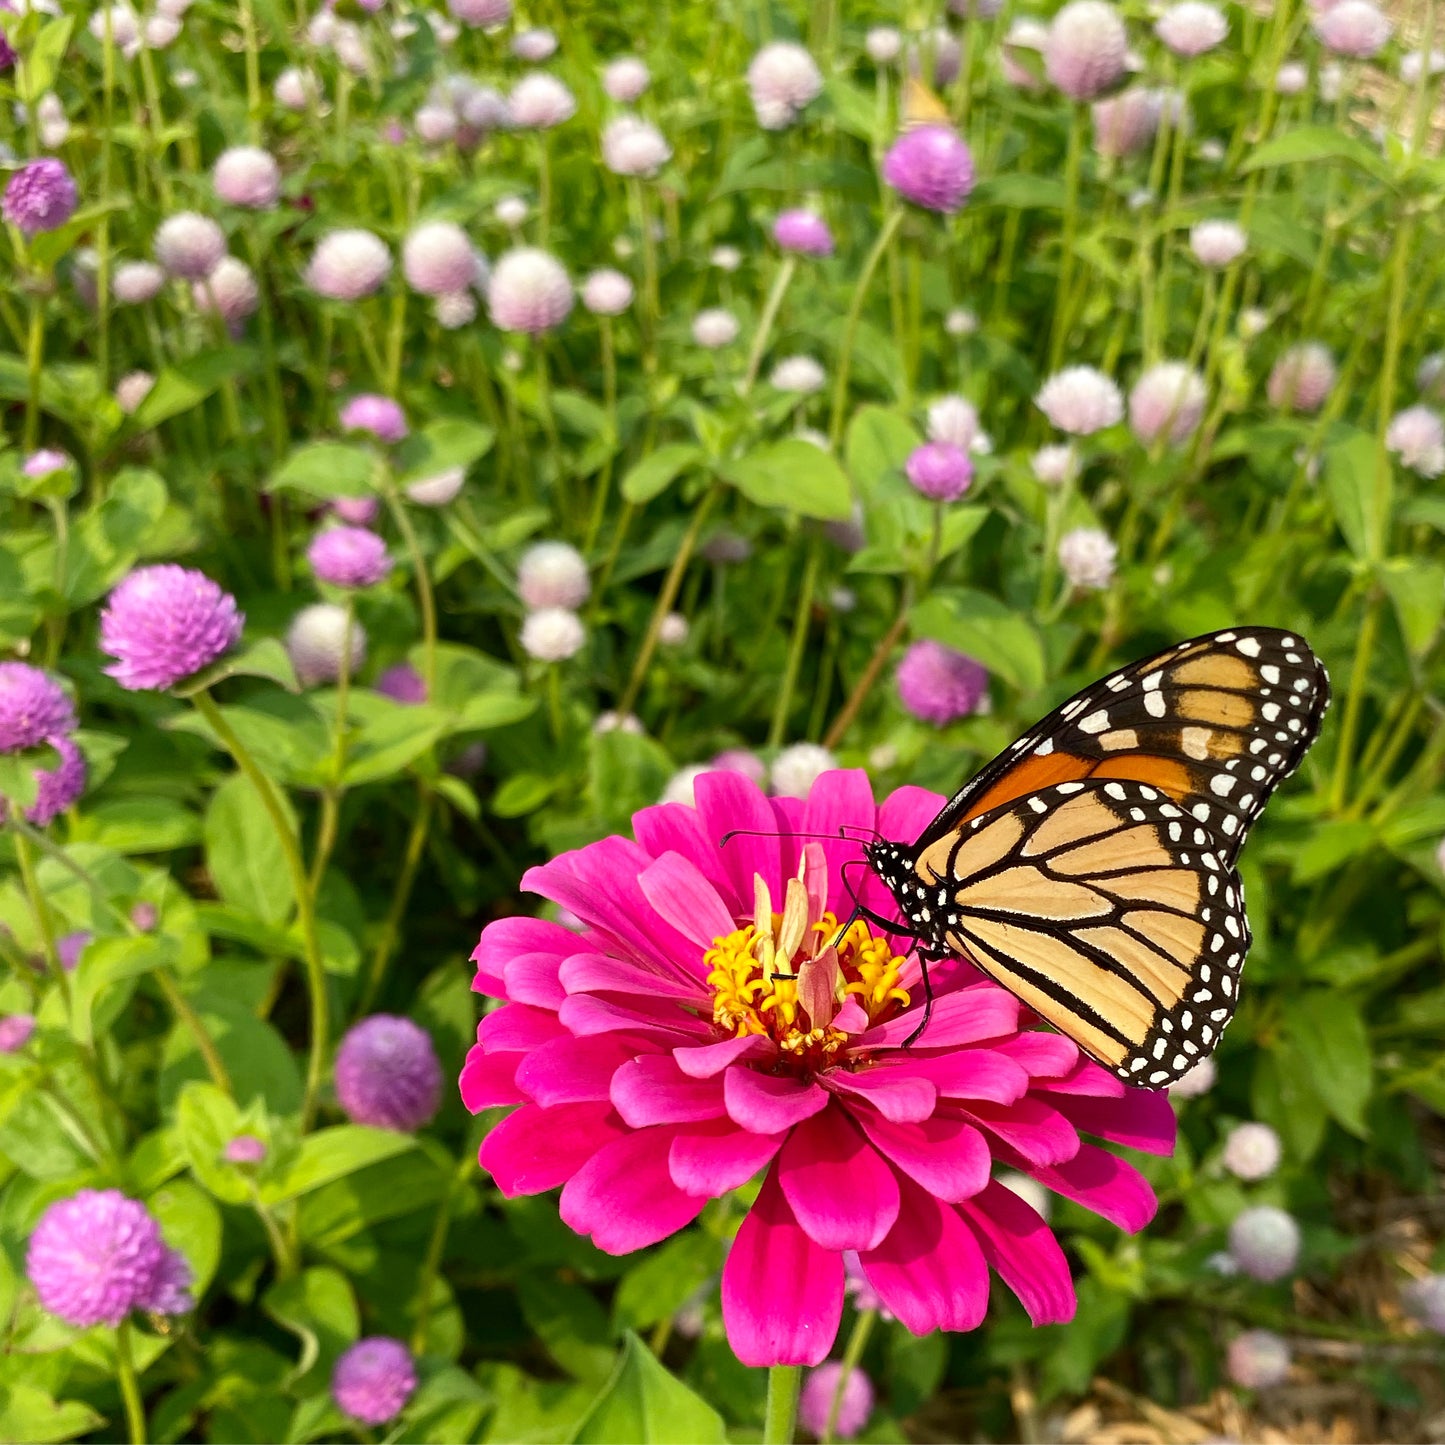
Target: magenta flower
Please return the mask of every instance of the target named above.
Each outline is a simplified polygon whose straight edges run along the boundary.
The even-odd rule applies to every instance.
[[[342,1109],[353,1122],[408,1132],[421,1128],[433,1118],[439,1106],[442,1086],[441,1068],[429,1034],[409,1018],[378,1013],[360,1021],[345,1035],[338,1049],[334,1067],[336,1094]]]
[[[42,158],[25,164],[12,174],[5,188],[0,205],[5,220],[16,227],[28,238],[40,233],[57,229],[68,221],[76,209],[78,198],[75,183],[63,162],[53,158]]]
[[[963,450],[952,442],[939,440],[927,442],[915,448],[906,459],[905,472],[911,484],[924,496],[934,501],[949,502],[957,500],[968,491],[973,475],[973,463]]]
[[[37,769],[35,775],[37,789],[35,801],[25,811],[26,820],[38,827],[45,827],[56,817],[70,808],[83,793],[87,779],[86,763],[78,747],[68,738],[56,735],[46,740],[59,754],[59,763],[52,769]]]
[[[931,124],[908,130],[894,142],[884,158],[883,177],[887,184],[913,204],[935,212],[950,213],[958,210],[973,189],[975,177],[972,155],[965,141],[947,125]]]
[[[384,670],[374,684],[374,690],[401,704],[418,705],[427,702],[427,687],[425,681],[410,663],[402,662]]]
[[[941,726],[974,713],[987,696],[988,673],[980,663],[963,653],[931,639],[921,639],[910,645],[897,669],[896,680],[900,700],[907,711],[922,720]]]
[[[382,442],[393,443],[403,440],[408,434],[408,427],[403,409],[395,400],[380,394],[362,393],[350,398],[340,413],[341,426],[346,430],[369,432]]]
[[[9,661],[0,663],[0,753],[13,753],[36,747],[53,736],[68,734],[75,729],[77,721],[73,704],[58,682],[47,673],[26,663]]]
[[[838,919],[852,908],[841,865],[860,856],[855,841],[801,843],[785,830],[837,835],[841,825],[912,839],[943,803],[921,788],[904,788],[878,806],[861,770],[821,775],[806,799],[768,798],[741,773],[705,772],[695,782],[696,807],[663,803],[634,815],[635,842],[614,835],[528,871],[522,884],[578,917],[581,933],[538,918],[510,917],[487,926],[475,952],[477,990],[504,1002],[483,1019],[459,1083],[469,1110],[518,1105],[484,1140],[479,1158],[507,1197],[562,1187],[561,1218],[607,1253],[624,1254],[658,1242],[693,1221],[707,1203],[766,1171],[760,1191],[733,1244],[721,1279],[724,1322],[736,1357],[749,1366],[821,1363],[834,1340],[844,1303],[844,1251],[852,1250],[881,1302],[914,1333],[976,1328],[987,1309],[990,1265],[1020,1298],[1035,1324],[1069,1320],[1076,1306],[1066,1258],[1040,1215],[989,1175],[996,1160],[1133,1231],[1143,1227],[1157,1206],[1144,1177],[1081,1133],[1167,1154],[1175,1123],[1167,1096],[1125,1087],[1060,1035],[1021,1027],[1020,1002],[961,960],[932,967],[936,1003],[928,1030],[909,1048],[902,1047],[923,1016],[919,965],[903,939],[855,923],[835,947]],[[886,888],[872,875],[860,880],[862,901],[885,916],[897,916]],[[759,830],[721,846],[729,829]]]
[[[366,588],[376,585],[389,574],[392,564],[383,539],[374,532],[362,527],[339,526],[320,531],[309,544],[307,558],[317,578],[324,583],[348,589]]]
[[[128,690],[165,690],[213,663],[239,641],[245,621],[232,596],[202,572],[172,564],[161,564],[135,569],[112,591],[100,618],[100,646],[116,662],[104,670]]]
[[[358,1341],[339,1356],[333,1371],[331,1390],[333,1400],[344,1413],[368,1425],[383,1425],[399,1415],[416,1389],[418,1381],[410,1351],[401,1341],[385,1336],[371,1336]]]
[[[835,247],[833,237],[825,219],[814,211],[804,208],[794,208],[779,213],[773,224],[773,238],[781,249],[799,254],[817,257],[831,256]]]

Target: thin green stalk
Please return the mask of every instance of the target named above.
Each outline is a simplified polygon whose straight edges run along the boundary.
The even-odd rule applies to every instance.
[[[436,680],[437,621],[434,596],[424,555],[404,504],[393,486],[389,482],[384,491],[387,504],[400,533],[412,564],[423,628],[423,659],[422,674],[429,698],[435,694]]]
[[[33,451],[38,444],[40,419],[40,396],[44,351],[44,311],[41,297],[33,291],[29,299],[29,315],[26,350],[26,405],[23,434],[25,452]]]
[[[69,980],[59,960],[53,923],[47,903],[39,887],[28,841],[25,836],[17,831],[14,838],[15,849],[24,892],[35,918],[47,966],[55,976],[60,986],[68,1016],[70,1009]]]
[[[102,393],[109,391],[110,293],[110,214],[107,209],[99,217],[96,238],[97,270],[96,333],[97,382]],[[102,9],[103,21],[102,44],[102,87],[103,99],[101,145],[101,201],[108,201],[112,193],[113,169],[115,54],[112,7],[106,4]]]
[[[145,1414],[134,1365],[131,1342],[131,1322],[125,1319],[117,1328],[116,1339],[117,1377],[124,1404],[131,1445],[145,1445],[147,1434]]]
[[[603,365],[604,407],[613,438],[617,437],[616,394],[616,360],[611,318],[605,315],[598,318]],[[593,507],[582,549],[585,555],[590,554],[596,543],[605,514],[614,466],[614,454],[609,454],[601,472],[594,499]]]
[[[277,1277],[284,1280],[294,1276],[300,1267],[296,1248],[281,1228],[271,1210],[262,1200],[255,1182],[249,1180],[252,1207],[264,1229],[276,1264]]]
[[[816,536],[811,543],[798,598],[790,647],[783,682],[777,693],[766,745],[773,748],[781,746],[800,666],[810,627],[813,598],[820,559],[821,543]]]
[[[820,1445],[833,1445],[848,1383],[852,1373],[858,1366],[877,1317],[877,1310],[869,1309],[859,1314],[850,1335],[841,1364],[840,1374],[831,1400]]]
[[[434,796],[429,787],[421,783],[419,801],[403,856],[403,860],[389,909],[371,959],[366,981],[355,1016],[362,1017],[368,1013],[378,994],[393,950],[426,842],[434,805]]]
[[[1343,809],[1347,796],[1352,757],[1367,685],[1369,666],[1378,632],[1380,615],[1380,598],[1373,593],[1367,601],[1364,616],[1359,630],[1340,730],[1335,770],[1330,793],[1330,811],[1337,813]]]
[[[801,1386],[801,1369],[797,1366],[772,1366],[769,1371],[763,1438],[763,1445],[791,1445],[795,1438],[798,1402]]]
[[[750,392],[754,384],[774,324],[786,292],[796,271],[796,256],[788,254],[781,262],[766,300],[750,348],[741,389],[744,395]]]
[[[259,46],[252,0],[240,0],[239,11],[245,51],[245,65],[247,96],[247,119],[249,136],[252,142],[257,142],[261,139],[263,105],[260,85]]]
[[[639,232],[643,263],[642,305],[640,309],[644,371],[650,375],[656,368],[656,333],[660,318],[660,297],[656,248],[652,232],[650,211],[646,201],[646,194],[639,179],[631,178],[628,188],[629,201],[634,223]]]
[[[311,1011],[308,1062],[301,1117],[302,1131],[308,1128],[314,1115],[325,1070],[329,1036],[329,1006],[328,987],[317,927],[314,901],[296,833],[283,805],[279,791],[242,742],[208,691],[203,689],[192,695],[192,702],[255,791],[270,820],[282,852],[296,898],[297,913],[302,935],[303,956]]]
[[[465,1151],[438,1205],[419,1276],[416,1304],[416,1316],[411,1341],[412,1353],[418,1356],[424,1355],[431,1312],[431,1297],[446,1245],[456,1191],[472,1176],[473,1162],[469,1151]]]
[[[842,436],[852,355],[862,308],[874,273],[902,222],[904,211],[896,205],[887,216],[859,274],[845,321],[841,347],[837,363],[829,431],[830,442],[836,447]]]
[[[1074,252],[1078,223],[1080,180],[1083,147],[1084,111],[1081,105],[1072,106],[1065,161],[1065,196],[1061,250],[1049,355],[1049,371],[1056,371],[1062,358],[1068,327],[1068,316]]]

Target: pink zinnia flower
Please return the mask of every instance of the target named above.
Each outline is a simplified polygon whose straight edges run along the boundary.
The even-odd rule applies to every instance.
[[[836,835],[842,825],[912,839],[944,802],[921,788],[903,788],[878,807],[862,770],[823,774],[806,799],[768,798],[740,773],[707,771],[695,780],[696,807],[662,803],[634,815],[636,842],[614,835],[528,871],[523,885],[576,915],[582,930],[517,916],[488,925],[475,952],[477,991],[504,1001],[483,1019],[460,1081],[469,1110],[518,1105],[486,1138],[479,1158],[507,1197],[562,1187],[561,1218],[607,1253],[624,1254],[664,1240],[696,1218],[705,1205],[765,1171],[761,1190],[734,1240],[722,1278],[723,1317],[734,1352],[745,1365],[818,1364],[827,1356],[841,1317],[848,1249],[887,1308],[914,1333],[976,1328],[986,1312],[992,1265],[1038,1325],[1070,1319],[1076,1302],[1065,1256],[1039,1214],[989,1175],[998,1160],[1132,1231],[1144,1226],[1157,1206],[1144,1177],[1080,1132],[1161,1153],[1171,1150],[1175,1119],[1166,1095],[1127,1088],[1058,1034],[1030,1029],[1019,1001],[961,959],[932,967],[933,1018],[913,1047],[903,1046],[924,1016],[919,964],[903,939],[855,923],[835,948],[838,919],[852,908],[841,865],[860,856],[854,841],[800,842],[790,830]],[[863,903],[896,917],[887,888],[871,874],[859,880]],[[729,829],[757,830],[722,846]]]

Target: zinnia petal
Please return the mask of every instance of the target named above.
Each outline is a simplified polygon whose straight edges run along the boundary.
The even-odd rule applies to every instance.
[[[674,1001],[632,996],[625,1002],[620,999],[590,994],[572,994],[563,1002],[557,1016],[561,1024],[574,1035],[583,1037],[622,1031],[638,1030],[663,1037],[674,1044],[684,1039],[696,1040],[711,1037],[713,1026],[680,1008]]]
[[[971,984],[935,999],[932,1015],[924,1032],[913,1044],[911,1051],[918,1053],[976,1043],[1010,1034],[1017,1030],[1020,1005],[1015,997],[991,981]],[[923,1020],[921,1003],[858,1036],[853,1042],[854,1048],[861,1051],[899,1049]]]
[[[1001,1053],[985,1049],[967,1049],[929,1058],[908,1059],[887,1066],[890,1071],[922,1078],[933,1084],[941,1097],[969,1100],[984,1100],[1003,1105],[1011,1105],[1028,1091],[1029,1075],[1021,1065]]]
[[[609,992],[660,1000],[673,1000],[701,1007],[707,1001],[707,995],[700,981],[683,981],[672,975],[661,975],[647,967],[593,952],[571,954],[559,967],[559,978],[564,998],[571,994]],[[554,1007],[561,1007],[560,998]]]
[[[961,1111],[970,1119],[1011,1146],[1032,1165],[1053,1165],[1074,1157],[1079,1147],[1078,1134],[1065,1116],[1030,1094],[1006,1106],[978,1102]]]
[[[652,1125],[696,1122],[723,1117],[725,1113],[723,1082],[718,1079],[695,1080],[683,1073],[670,1055],[654,1055],[636,1059],[618,1068],[611,1081],[610,1098],[622,1119],[635,1129]]]
[[[478,1038],[488,1052],[527,1052],[565,1033],[556,1013],[522,1004],[508,1003],[484,1016],[479,1027]]]
[[[777,1048],[773,1041],[758,1035],[743,1035],[712,1044],[676,1048],[673,1055],[683,1072],[694,1078],[708,1078],[720,1073],[736,1062],[764,1062],[776,1056]]]
[[[722,1275],[722,1306],[725,1328],[734,1353],[745,1366],[816,1365],[827,1356],[841,1320],[844,1292],[844,1269],[841,1253],[818,1247],[798,1225],[773,1172],[769,1173],[730,1250]]]
[[[558,978],[563,959],[554,953],[525,953],[508,960],[504,970],[505,997],[513,1002],[555,1011],[566,996],[566,990]]]
[[[459,1086],[464,1106],[474,1114],[486,1108],[519,1104],[527,1098],[516,1082],[520,1056],[512,1053],[487,1054],[479,1043],[469,1050],[460,1077]]]
[[[696,806],[707,840],[716,847],[731,884],[731,897],[724,893],[724,900],[735,916],[748,917],[753,913],[754,875],[761,875],[777,902],[782,880],[780,846],[772,811],[758,787],[738,772],[714,771],[699,775],[695,785]],[[754,830],[736,834],[723,845],[723,836],[735,830]]]
[[[668,852],[656,860],[638,877],[642,892],[657,913],[693,943],[701,953],[711,947],[714,939],[733,931],[735,921],[717,891],[701,870],[680,854]]]
[[[677,1130],[665,1127],[641,1130],[604,1145],[569,1181],[561,1194],[560,1213],[563,1221],[577,1233],[590,1236],[598,1248],[613,1255],[629,1253],[657,1242],[687,1225],[700,1213],[707,1199],[685,1193],[675,1186],[668,1171],[668,1154]]]
[[[848,897],[843,882],[842,865],[848,862],[856,863],[859,856],[859,833],[866,837],[874,831],[876,810],[868,774],[862,769],[840,769],[824,773],[810,791],[805,807],[800,832],[825,835],[816,840],[827,863],[827,898],[840,900]],[[795,854],[785,871],[789,874],[796,872],[799,857]]]
[[[761,1074],[741,1065],[728,1068],[724,1076],[725,1098],[728,1115],[741,1127],[757,1133],[770,1134],[781,1133],[819,1112],[827,1103],[828,1095],[818,1084],[785,1077]]]
[[[575,1038],[567,1034],[541,1046],[526,1056],[515,1072],[517,1085],[533,1102],[548,1107],[567,1103],[600,1102],[608,1099],[613,1073],[638,1053],[636,1047],[616,1035],[606,1034],[588,1038]]]
[[[574,1105],[548,1109],[528,1104],[512,1112],[488,1133],[479,1150],[479,1164],[491,1174],[500,1191],[507,1197],[540,1193],[563,1184],[602,1147],[626,1134],[626,1128],[607,1103]]]
[[[633,830],[639,844],[655,859],[672,852],[689,860],[728,902],[732,888],[728,872],[718,848],[706,837],[698,811],[682,803],[665,803],[646,808],[633,815]]]
[[[979,1193],[990,1180],[991,1155],[982,1133],[961,1118],[939,1115],[920,1123],[896,1124],[861,1112],[855,1117],[870,1139],[894,1166],[938,1198],[953,1203]]]
[[[483,930],[470,960],[477,965],[478,975],[473,987],[484,992],[492,990],[477,988],[483,980],[501,985],[507,961],[519,955],[536,952],[554,952],[561,958],[576,950],[577,935],[556,922],[530,917],[509,917],[492,922]]]
[[[932,1082],[904,1068],[877,1067],[856,1072],[836,1068],[820,1075],[820,1083],[836,1092],[868,1100],[884,1118],[901,1123],[928,1119],[935,1110],[938,1093]]]
[[[793,1129],[781,1153],[775,1173],[798,1222],[814,1241],[825,1248],[868,1250],[880,1244],[897,1219],[900,1193],[895,1175],[837,1102]]]
[[[712,1122],[680,1132],[674,1139],[670,1148],[669,1169],[673,1182],[687,1193],[717,1197],[747,1182],[774,1157],[784,1142],[785,1135],[759,1135],[740,1129],[729,1120]]]
[[[1035,1326],[1065,1322],[1073,1318],[1077,1302],[1066,1259],[1058,1243],[1041,1216],[1013,1192],[994,1180],[977,1196],[956,1206],[973,1230],[990,1264],[1021,1302]]]
[[[1137,1169],[1101,1147],[1085,1143],[1073,1159],[1052,1167],[1022,1167],[1046,1187],[1070,1199],[1131,1233],[1137,1232],[1152,1220],[1157,1211],[1157,1199],[1149,1183]]]
[[[1167,1093],[1131,1089],[1125,1098],[1109,1099],[1051,1094],[1050,1101],[1079,1130],[1107,1140],[1158,1155],[1167,1155],[1173,1152],[1177,1128],[1177,1119]]]

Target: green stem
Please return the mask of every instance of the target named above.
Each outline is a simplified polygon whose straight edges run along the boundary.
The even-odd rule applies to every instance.
[[[1369,665],[1379,627],[1380,607],[1379,597],[1373,594],[1367,599],[1365,612],[1358,636],[1340,730],[1335,770],[1330,797],[1331,811],[1337,813],[1343,809],[1347,795],[1351,762],[1367,685]]]
[[[429,698],[434,697],[436,684],[437,621],[434,596],[424,555],[404,504],[393,486],[388,483],[385,490],[387,505],[400,532],[412,564],[423,628],[423,659],[422,674]]]
[[[252,0],[240,0],[239,11],[245,51],[245,66],[247,97],[247,116],[249,136],[253,144],[261,138],[263,108],[260,84],[259,47]]]
[[[783,683],[778,691],[767,740],[768,747],[778,747],[782,742],[792,698],[810,627],[813,598],[820,558],[820,541],[815,537],[810,546],[796,609],[792,636]]]
[[[774,324],[787,290],[796,271],[796,257],[790,253],[782,260],[768,295],[751,344],[741,390],[744,395],[750,392],[754,384]]]
[[[412,1354],[419,1356],[425,1353],[430,1316],[433,1285],[439,1271],[449,1231],[454,1197],[457,1189],[470,1177],[473,1165],[470,1153],[464,1151],[460,1164],[449,1183],[438,1205],[419,1276],[416,1303],[416,1317],[411,1340]]]
[[[27,453],[33,451],[38,443],[40,419],[40,391],[43,368],[44,342],[44,313],[41,297],[32,293],[29,302],[29,319],[26,350],[26,406],[24,422],[24,449]]]
[[[903,219],[903,211],[900,207],[892,210],[885,220],[860,272],[846,317],[841,348],[837,364],[829,432],[830,442],[836,447],[842,435],[852,355],[862,308],[874,273]]]
[[[791,1445],[795,1438],[798,1402],[801,1386],[801,1371],[799,1366],[774,1366],[769,1369],[763,1440],[763,1445]]]
[[[616,359],[611,317],[600,316],[599,327],[603,366],[604,396],[604,407],[614,442],[618,446],[616,404]],[[609,455],[602,469],[582,550],[588,556],[595,546],[605,514],[614,466],[615,453]]]
[[[318,936],[314,900],[295,830],[287,814],[276,786],[261,769],[208,692],[204,688],[193,695],[192,702],[255,791],[269,817],[290,874],[302,936],[303,957],[310,1000],[311,1017],[310,1044],[301,1118],[302,1131],[308,1128],[315,1112],[327,1057],[329,1029],[329,1001],[326,974]]]
[[[1069,292],[1072,277],[1074,249],[1078,222],[1080,179],[1084,126],[1082,105],[1075,105],[1072,109],[1065,160],[1065,195],[1061,251],[1050,347],[1050,372],[1057,371],[1062,357],[1068,329]]]
[[[357,1017],[365,1016],[377,997],[400,930],[401,920],[406,908],[425,845],[434,806],[434,794],[423,783],[419,803],[405,849],[401,868],[389,909],[373,953],[366,982],[357,1011]]]
[[[124,1404],[131,1445],[145,1445],[147,1434],[145,1414],[134,1365],[131,1344],[131,1323],[126,1319],[117,1328],[116,1343],[117,1377]]]
[[[862,1311],[858,1316],[846,1347],[838,1380],[830,1403],[824,1431],[821,1438],[821,1445],[831,1445],[836,1437],[838,1422],[845,1396],[847,1385],[853,1371],[858,1366],[877,1317],[877,1310]]]

